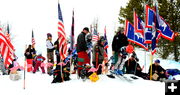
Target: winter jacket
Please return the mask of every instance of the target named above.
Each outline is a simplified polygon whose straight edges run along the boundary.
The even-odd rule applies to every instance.
[[[87,35],[83,32],[82,32],[78,35],[77,42],[77,52],[85,51],[89,49],[88,48],[85,40],[85,35]]]
[[[127,46],[128,45],[128,41],[126,36],[125,35],[121,33],[117,33],[114,37],[113,39],[112,46],[112,51],[119,52],[120,48],[124,46]]]
[[[93,60],[91,61],[96,62],[96,53],[98,53],[98,63],[102,63],[104,59],[104,46],[100,44],[96,43],[93,47]]]
[[[130,59],[126,61],[124,67],[125,65],[126,73],[129,74],[134,74],[135,72],[135,66],[136,68],[136,73],[139,72],[141,72],[141,68],[139,64],[134,60],[130,60]],[[137,68],[140,68],[140,70],[137,70]]]
[[[54,45],[58,46],[55,48],[55,52],[57,63],[61,62],[60,61],[60,57],[59,48],[59,43],[58,38],[54,43]]]
[[[36,52],[34,48],[32,49],[28,49],[30,48],[26,49],[25,53],[24,54],[27,60],[28,59],[33,59],[33,55],[37,53]]]
[[[159,76],[161,71],[162,73],[162,70],[165,74],[165,69],[160,66],[161,65],[156,66],[155,64],[152,64],[152,76],[155,72],[156,70],[157,72],[157,73]],[[149,68],[149,75],[151,70],[151,65]]]
[[[42,63],[46,58],[42,56],[37,56],[35,59],[36,63]]]
[[[176,69],[167,69],[166,72],[171,75],[173,76],[176,75],[180,75],[180,70]]]
[[[50,40],[46,40],[46,42],[47,52],[53,52],[54,48],[53,44]]]

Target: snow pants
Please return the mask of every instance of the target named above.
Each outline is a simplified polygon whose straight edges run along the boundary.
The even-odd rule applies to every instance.
[[[47,52],[47,61],[54,64],[54,54],[53,53],[55,52],[51,51],[49,52]],[[50,75],[52,75],[52,72],[53,66],[49,66],[51,67],[47,67],[47,73]]]
[[[31,72],[32,71],[33,59],[26,59],[27,63],[27,72]]]
[[[45,71],[44,67],[41,66],[41,62],[36,62],[35,67],[33,71],[34,74],[40,66],[40,69],[41,67],[42,73],[45,73]]]
[[[78,65],[81,66],[85,64],[90,64],[90,60],[88,55],[87,52],[83,51],[79,52],[78,53]],[[83,69],[80,67],[78,67],[78,75],[80,71],[81,70]]]

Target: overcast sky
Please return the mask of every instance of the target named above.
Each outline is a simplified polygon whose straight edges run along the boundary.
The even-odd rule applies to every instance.
[[[12,35],[14,38],[12,43],[15,46],[17,55],[22,56],[24,51],[25,44],[31,44],[31,34],[33,28],[36,44],[36,49],[42,52],[46,51],[45,43],[46,39],[46,35],[48,32],[53,34],[53,40],[54,42],[57,38],[57,32],[58,12],[57,14],[58,6],[58,0],[0,0],[0,20],[1,24],[4,24],[9,23],[10,27],[10,31]],[[62,12],[65,27],[65,31],[68,37],[70,35],[72,19],[72,11],[74,7],[75,17],[75,37],[81,32],[84,27],[90,27],[90,23],[91,25],[95,19],[98,19],[98,26],[99,24],[98,31],[102,34],[106,25],[108,37],[111,41],[114,32],[120,24],[118,22],[118,17],[119,11],[121,6],[125,6],[128,1],[129,0],[59,0]]]

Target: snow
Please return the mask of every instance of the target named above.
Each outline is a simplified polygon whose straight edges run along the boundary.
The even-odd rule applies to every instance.
[[[46,74],[42,74],[39,72],[35,74],[30,73],[26,73],[26,87],[27,88],[23,89],[23,82],[24,80],[22,79],[18,81],[13,81],[8,78],[10,77],[6,75],[0,77],[1,91],[1,93],[8,95],[50,95],[65,94],[70,95],[75,94],[82,95],[87,94],[85,95],[100,94],[111,95],[121,93],[128,95],[144,95],[145,93],[149,95],[152,94],[157,95],[164,95],[165,90],[164,89],[164,83],[151,81],[143,80],[138,80],[131,83],[119,80],[120,79],[111,79],[109,78],[105,75],[100,75],[100,80],[94,83],[89,80],[88,80],[84,82],[82,80],[78,80],[76,75],[72,75],[70,81],[62,82],[64,83],[51,84],[52,78],[53,77]],[[21,72],[20,72],[21,74],[23,73]]]
[[[119,78],[113,79],[109,78],[105,75],[99,75],[100,79],[96,82],[95,83],[90,81],[91,80],[86,80],[84,83],[82,80],[78,79],[76,74],[70,75],[71,79],[70,81],[66,81],[62,83],[51,84],[53,77],[46,74],[42,74],[41,72],[34,73],[36,74],[26,72],[25,89],[23,89],[24,77],[23,71],[22,71],[18,73],[22,74],[21,75],[21,79],[17,81],[13,81],[9,79],[9,75],[3,75],[5,76],[0,75],[1,94],[2,93],[8,95],[60,95],[58,94],[74,95],[78,94],[79,95],[98,95],[96,94],[105,95],[124,95],[122,94],[129,95],[164,95],[165,93],[165,83],[161,82],[157,82],[148,80],[144,80],[140,78],[137,80],[132,81],[134,82],[129,82],[118,79]],[[161,65],[166,68],[175,68],[179,69],[180,64],[177,62],[170,60],[163,60],[159,58],[161,61]],[[144,64],[145,57],[144,56],[145,52],[139,49],[135,49],[137,53],[138,58],[140,59],[139,64],[140,62],[141,66]],[[148,59],[150,54],[148,51],[146,54],[147,59],[146,60],[147,70],[148,68],[150,63],[150,59]],[[24,61],[24,59],[23,58],[19,58],[18,60],[22,65]],[[180,76],[178,75],[174,77],[177,79],[180,80]],[[157,54],[156,56],[155,54],[154,59],[158,58]]]

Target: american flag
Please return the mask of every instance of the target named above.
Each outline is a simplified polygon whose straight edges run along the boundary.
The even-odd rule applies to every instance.
[[[4,60],[5,66],[8,67],[11,63],[13,59],[14,49],[13,45],[11,43],[6,37],[4,34],[3,35],[1,31],[0,34],[0,53],[2,56]]]
[[[59,51],[61,58],[61,60],[64,60],[66,58],[67,54],[67,43],[66,34],[64,30],[64,27],[62,13],[60,8],[60,4],[58,2],[58,30],[59,44]]]
[[[74,9],[72,15],[72,20],[71,33],[70,39],[71,39],[70,45],[70,49],[73,50],[74,44]]]
[[[92,37],[92,41],[97,42],[99,38],[99,36],[96,28],[95,27],[93,33]]]
[[[36,45],[35,44],[34,33],[32,29],[32,46]]]
[[[106,26],[104,29],[104,33],[105,43],[104,43],[105,55],[104,53],[105,57],[108,57],[108,53],[107,49],[109,46],[108,47],[108,42],[106,34]]]

